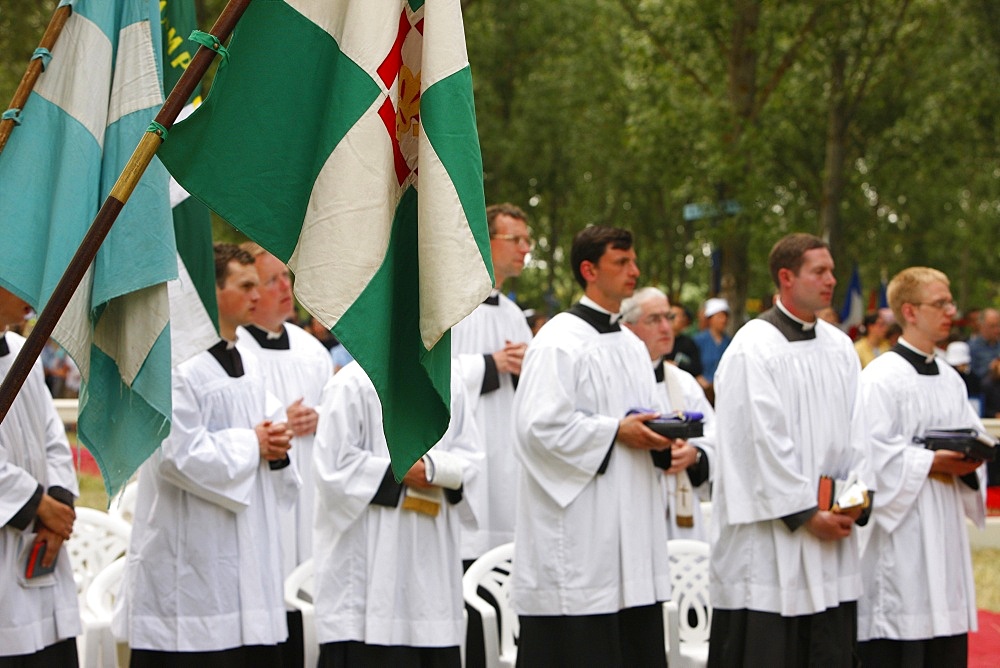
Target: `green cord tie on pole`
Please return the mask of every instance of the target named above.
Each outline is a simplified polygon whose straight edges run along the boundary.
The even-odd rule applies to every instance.
[[[47,69],[48,65],[52,58],[52,53],[46,48],[40,47],[36,48],[30,60],[40,59],[42,62],[42,70],[44,71]]]
[[[225,46],[214,36],[208,33],[198,30],[194,30],[189,37],[189,39],[215,52],[221,56],[224,62],[228,63],[229,53]]]
[[[151,132],[158,135],[164,141],[166,141],[168,134],[168,130],[161,124],[153,120],[147,128],[146,132]]]
[[[12,120],[15,125],[21,125],[21,119],[20,117],[21,109],[17,108],[10,108],[3,112],[0,116],[0,120]]]

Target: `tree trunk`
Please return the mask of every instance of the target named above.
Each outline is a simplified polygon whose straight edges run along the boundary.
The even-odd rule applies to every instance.
[[[755,42],[761,8],[760,0],[737,0],[731,35],[728,68],[728,95],[733,114],[731,130],[725,138],[732,164],[743,167],[738,183],[723,184],[718,188],[720,199],[746,182],[751,170],[752,157],[742,148],[742,137],[748,125],[752,123],[756,112],[758,51]],[[746,301],[748,294],[749,241],[748,226],[742,223],[745,213],[723,224],[721,272],[721,294],[729,301],[731,317],[728,328],[733,331],[746,320]]]
[[[846,245],[844,241],[841,216],[841,206],[846,186],[845,171],[846,167],[848,115],[845,99],[846,52],[838,48],[833,55],[831,65],[831,90],[826,139],[825,160],[819,218],[820,234],[827,240],[831,247],[831,253],[835,260],[840,259],[839,272],[843,277],[849,274],[851,270],[847,262]],[[842,285],[846,286],[846,281],[841,281]]]

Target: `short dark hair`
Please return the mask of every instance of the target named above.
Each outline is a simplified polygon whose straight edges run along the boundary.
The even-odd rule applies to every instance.
[[[858,328],[858,334],[863,336],[868,334],[870,329],[880,318],[880,314],[878,311],[865,314],[862,322]]]
[[[495,222],[498,215],[505,215],[523,221],[527,223],[527,215],[522,209],[515,205],[510,203],[501,203],[488,206],[486,212],[488,227],[488,232],[491,237],[496,233]]]
[[[235,260],[242,265],[255,265],[254,257],[248,252],[235,244],[226,242],[218,242],[213,245],[215,268],[215,276],[216,286],[220,289],[224,287],[226,279],[229,273],[228,267],[230,262]]]
[[[577,234],[573,240],[571,250],[571,264],[574,275],[577,281],[582,288],[586,289],[587,285],[580,268],[582,262],[589,261],[596,264],[606,251],[609,245],[613,249],[626,250],[631,249],[633,244],[633,237],[629,230],[604,226],[589,226]]]
[[[778,275],[781,269],[789,269],[797,276],[804,261],[804,255],[807,251],[821,248],[829,249],[829,243],[814,235],[805,233],[793,233],[782,238],[774,245],[769,255],[769,268],[772,279],[776,287],[780,288],[780,283]]]
[[[247,252],[256,260],[257,257],[268,252],[268,251],[254,241],[246,241],[238,245],[239,247]]]

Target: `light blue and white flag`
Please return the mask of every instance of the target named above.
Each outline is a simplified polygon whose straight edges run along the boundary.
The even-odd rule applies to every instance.
[[[42,310],[101,205],[163,101],[160,68],[161,41],[158,0],[72,0],[73,11],[30,98],[17,114],[20,118],[0,159],[0,285]],[[155,158],[133,192],[53,334],[74,358],[83,377],[77,435],[99,462],[109,493],[118,489],[168,434],[170,426],[170,311],[167,281],[177,277],[178,269],[165,169]]]

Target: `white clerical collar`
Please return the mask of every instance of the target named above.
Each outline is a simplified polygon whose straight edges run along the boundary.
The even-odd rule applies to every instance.
[[[816,324],[816,321],[810,322],[806,322],[792,314],[781,302],[780,298],[775,299],[775,305],[781,312],[800,325],[803,331],[809,331],[815,328]]]
[[[272,331],[254,323],[250,323],[244,326],[245,330],[252,334],[259,331],[259,334],[255,334],[255,338],[259,341],[264,340],[278,340],[283,338],[285,334],[285,326],[282,324],[277,332]]]
[[[581,304],[591,309],[609,315],[609,324],[613,325],[617,323],[621,317],[621,313],[612,313],[606,309],[598,305],[595,301],[585,295],[580,298],[580,304]]]
[[[931,364],[935,358],[935,354],[933,349],[929,356],[925,351],[920,350],[907,341],[901,336],[896,340],[899,344],[925,359],[926,363]]]

